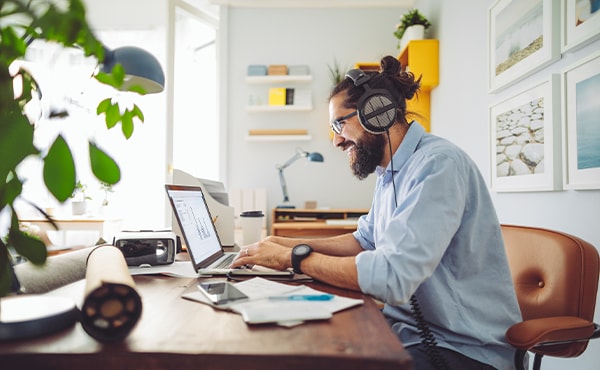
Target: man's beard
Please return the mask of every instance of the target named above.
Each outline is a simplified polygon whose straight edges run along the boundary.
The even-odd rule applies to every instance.
[[[366,132],[363,136],[355,142],[355,145],[350,160],[350,166],[353,173],[360,181],[366,178],[375,171],[376,167],[380,164],[383,158],[383,152],[385,144],[384,135],[377,135]]]

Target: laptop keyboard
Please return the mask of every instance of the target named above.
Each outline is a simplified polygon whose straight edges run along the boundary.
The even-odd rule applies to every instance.
[[[234,254],[230,254],[218,264],[213,267],[219,269],[229,268],[229,267],[231,264],[236,255]]]

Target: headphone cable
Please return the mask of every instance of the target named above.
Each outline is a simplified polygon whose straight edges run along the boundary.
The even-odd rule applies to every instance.
[[[388,140],[388,144],[390,155],[390,162],[392,181],[394,196],[395,206],[397,209],[398,205],[396,191],[394,172],[393,160],[393,156],[391,140],[389,132],[389,128],[387,128],[386,131],[387,136]]]
[[[436,340],[427,323],[420,309],[416,295],[417,294],[413,294],[410,299],[410,304],[411,310],[415,319],[421,340],[421,342],[425,347],[425,352],[430,359],[433,365],[436,370],[445,370],[449,369],[448,364],[443,356],[439,351]],[[388,128],[386,130],[390,154],[390,161],[395,207],[398,208],[397,196],[395,182],[392,146]]]

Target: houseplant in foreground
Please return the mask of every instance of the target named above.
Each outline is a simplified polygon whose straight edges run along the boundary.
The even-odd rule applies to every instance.
[[[396,27],[394,34],[400,41],[397,48],[402,48],[407,42],[403,40],[411,39],[422,39],[423,37],[424,31],[431,27],[431,24],[426,17],[421,14],[417,9],[411,9],[401,17],[400,22]],[[415,36],[407,34],[407,31],[411,32],[415,29]]]
[[[104,58],[104,46],[93,34],[86,19],[82,0],[2,0],[0,4],[0,159],[0,216],[10,220],[8,230],[0,229],[0,298],[10,290],[12,275],[10,247],[35,264],[44,264],[47,254],[46,248],[41,241],[20,230],[18,216],[13,205],[23,191],[23,182],[18,175],[18,167],[25,159],[35,156],[43,161],[43,175],[44,183],[50,194],[60,202],[66,201],[73,193],[77,179],[73,155],[69,146],[62,134],[58,135],[48,147],[38,147],[34,140],[35,122],[30,122],[25,112],[25,106],[38,95],[43,88],[28,71],[22,68],[14,72],[13,62],[24,58],[29,44],[34,39],[41,39],[68,47],[78,47],[87,56],[93,56],[101,63]],[[110,97],[98,104],[97,115],[104,114],[107,130],[119,124],[126,138],[132,135],[134,117],[143,122],[143,114],[136,105],[126,109],[121,108]],[[88,143],[90,168],[97,179],[108,184],[116,184],[120,179],[120,170],[114,159],[90,139]],[[110,73],[99,73],[94,77],[99,81],[117,88],[123,85],[125,73],[121,65],[116,65]],[[128,90],[143,94],[143,89],[138,86],[132,86]],[[30,203],[49,219],[48,215],[37,205]]]

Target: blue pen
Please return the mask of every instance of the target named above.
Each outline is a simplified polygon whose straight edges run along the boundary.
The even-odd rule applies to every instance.
[[[268,298],[271,300],[288,300],[297,301],[301,300],[310,301],[328,301],[333,299],[335,295],[329,294],[310,294],[306,295],[300,295],[278,296],[272,296]]]

